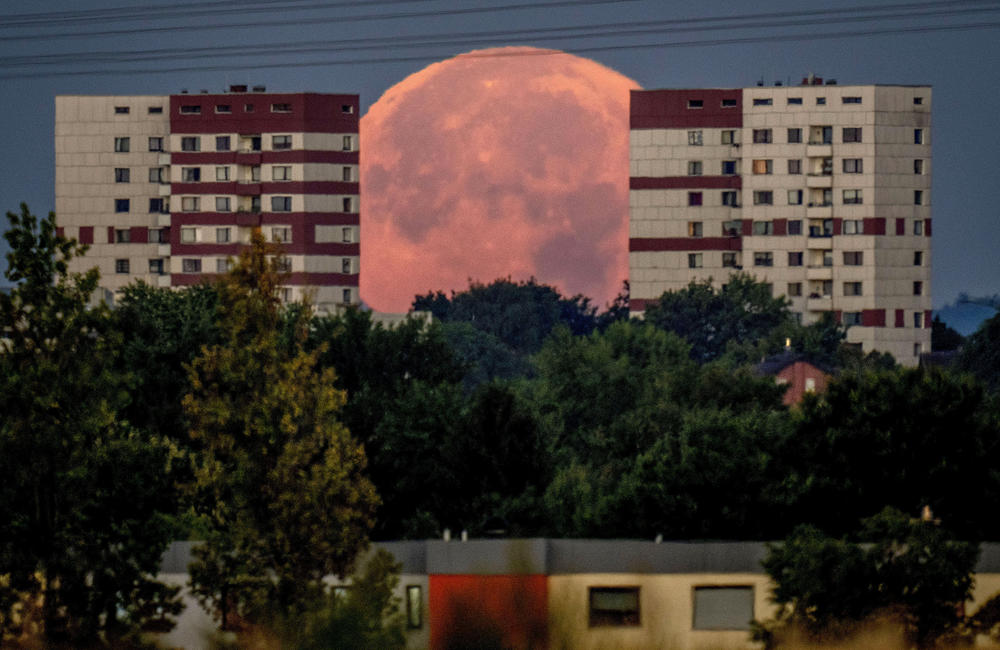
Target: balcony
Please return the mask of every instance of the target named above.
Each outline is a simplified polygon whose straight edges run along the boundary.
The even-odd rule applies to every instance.
[[[812,173],[807,175],[806,179],[808,188],[832,188],[832,174],[816,174]]]
[[[832,265],[810,265],[807,269],[807,279],[810,280],[822,281],[826,280],[827,281],[832,280],[833,276],[833,269]]]
[[[809,295],[806,302],[806,308],[810,311],[831,311],[833,306],[832,295],[821,296],[821,295],[814,293]]]

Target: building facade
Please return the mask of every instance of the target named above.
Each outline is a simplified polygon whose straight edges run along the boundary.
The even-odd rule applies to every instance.
[[[630,280],[632,312],[640,313],[664,292],[710,278],[718,286],[740,269],[772,285],[774,296],[785,295],[804,324],[815,322],[823,312],[832,312],[847,328],[847,342],[892,354],[903,365],[915,365],[921,353],[930,351],[931,303],[931,88],[924,86],[842,86],[810,76],[800,86],[632,91],[630,109]]]
[[[56,101],[56,215],[64,234],[90,246],[86,257],[74,261],[74,271],[98,266],[108,296],[138,278],[156,286],[187,286],[226,271],[254,228],[260,228],[268,241],[282,245],[288,275],[283,298],[294,301],[307,292],[320,311],[359,301],[359,184],[358,95],[304,93],[288,94],[266,93],[262,87],[232,86],[228,92],[153,96],[57,96]]]

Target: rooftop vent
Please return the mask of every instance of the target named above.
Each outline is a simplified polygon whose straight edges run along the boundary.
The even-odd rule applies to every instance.
[[[837,80],[835,79],[829,79],[826,81],[826,85],[835,85],[837,84]]]
[[[266,92],[266,87],[262,85],[258,86],[253,86],[252,91],[256,93],[261,93]]]
[[[776,80],[774,83],[775,86],[779,87],[783,85],[781,80]]]
[[[247,85],[230,85],[229,92],[236,93],[243,93],[247,92]]]
[[[200,92],[202,94],[208,94],[208,90],[206,89],[201,89]]]
[[[180,93],[183,94],[188,94],[188,89],[184,88],[186,89],[181,89]]]

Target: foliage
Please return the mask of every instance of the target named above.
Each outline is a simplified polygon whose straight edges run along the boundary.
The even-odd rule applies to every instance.
[[[983,323],[976,332],[969,336],[964,345],[960,354],[958,366],[962,369],[974,374],[994,391],[1000,390],[1000,312]]]
[[[796,418],[796,432],[782,453],[789,470],[784,482],[795,505],[789,513],[790,521],[810,521],[831,534],[844,534],[857,521],[886,505],[914,514],[928,504],[949,529],[969,539],[1000,538],[1000,528],[994,519],[981,515],[1000,504],[1000,454],[995,407],[988,400],[981,385],[970,379],[934,369],[911,368],[842,374],[829,384],[823,396],[807,395]]]
[[[346,397],[336,386],[333,369],[318,369],[319,350],[303,351],[308,327],[304,316],[292,327],[293,337],[282,337],[283,317],[277,290],[280,283],[278,251],[267,245],[257,230],[235,269],[218,284],[223,343],[205,347],[190,367],[191,392],[183,399],[185,414],[191,424],[191,435],[201,450],[191,491],[197,510],[208,518],[210,529],[206,544],[196,547],[197,562],[191,567],[192,589],[228,628],[259,624],[300,611],[322,595],[324,576],[348,574],[359,551],[365,548],[378,498],[365,473],[365,453],[338,419]]]
[[[40,221],[22,204],[20,213],[6,213],[11,226],[5,236],[10,245],[6,277],[16,285],[9,294],[0,294],[0,437],[0,576],[0,643],[41,643],[50,647],[84,647],[103,642],[129,645],[137,643],[137,634],[143,627],[171,627],[170,615],[177,613],[176,591],[153,580],[171,532],[163,516],[175,508],[175,491],[164,479],[173,451],[159,439],[140,435],[116,416],[127,395],[123,378],[112,371],[111,362],[117,348],[105,306],[86,307],[99,279],[95,269],[83,274],[68,272],[68,262],[86,249],[58,234],[53,213]]]
[[[887,509],[863,521],[861,529],[852,539],[828,537],[812,526],[800,526],[781,544],[769,546],[769,554],[762,564],[774,583],[772,599],[779,607],[776,618],[757,627],[757,636],[774,648],[789,631],[803,631],[814,639],[837,640],[856,630],[860,623],[880,618],[902,624],[910,644],[930,648],[940,639],[956,632],[963,621],[959,614],[962,604],[971,596],[973,572],[979,551],[976,544],[957,541],[945,530],[931,522],[912,519],[897,510]]]
[[[405,620],[400,610],[400,599],[393,594],[398,585],[401,566],[388,551],[378,549],[351,579],[350,586],[343,592],[329,591],[323,599],[320,607],[292,617],[281,625],[281,641],[284,646],[304,650],[323,650],[331,648],[346,650],[366,650],[372,648],[383,650],[402,650],[406,645],[404,628]]]
[[[958,350],[966,339],[957,331],[942,321],[939,316],[935,315],[932,322],[931,341],[931,347],[932,351],[949,351]]]
[[[730,345],[754,344],[764,339],[777,328],[791,322],[791,314],[788,308],[789,303],[782,297],[772,298],[770,285],[757,281],[747,273],[732,274],[727,283],[720,290],[714,287],[711,278],[700,282],[693,281],[684,289],[664,293],[659,299],[648,304],[645,311],[645,320],[661,329],[673,332],[691,343],[691,358],[703,363],[719,358]]]

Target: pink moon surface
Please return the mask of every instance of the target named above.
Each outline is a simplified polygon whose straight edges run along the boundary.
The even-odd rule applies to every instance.
[[[361,296],[366,303],[380,311],[407,311],[415,295],[438,290],[464,290],[470,281],[488,283],[497,278],[535,279],[558,288],[565,295],[584,294],[600,307],[614,298],[627,276],[629,90],[639,88],[634,81],[594,61],[558,51],[521,47],[473,51],[429,66],[391,87],[367,112],[360,124],[362,221]]]

